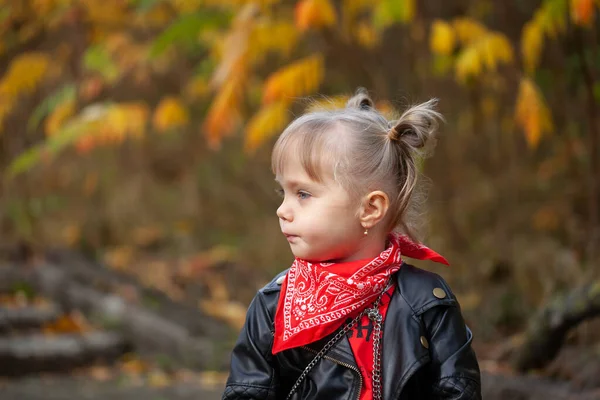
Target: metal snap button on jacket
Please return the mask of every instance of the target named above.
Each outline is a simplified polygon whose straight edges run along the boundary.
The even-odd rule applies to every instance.
[[[285,275],[282,276],[278,278],[277,277],[276,283],[279,285],[281,285],[283,282],[285,278]]]
[[[428,349],[429,348],[429,344],[426,338],[424,337],[426,336],[421,336],[420,339],[420,341],[423,347]]]
[[[445,291],[443,289],[439,288],[434,288],[433,291],[434,296],[440,299],[442,299],[446,297],[447,296]]]

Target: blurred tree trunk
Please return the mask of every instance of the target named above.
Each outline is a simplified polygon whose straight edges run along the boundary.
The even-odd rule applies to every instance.
[[[523,343],[514,353],[513,365],[517,370],[523,371],[545,367],[558,354],[568,331],[582,322],[600,315],[600,281],[595,281],[575,289],[565,296],[560,296],[553,301],[536,316],[531,321]]]

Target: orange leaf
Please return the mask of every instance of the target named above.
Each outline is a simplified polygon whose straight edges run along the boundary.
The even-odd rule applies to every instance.
[[[312,28],[319,28],[327,26],[333,26],[336,22],[336,15],[335,10],[329,0],[301,0],[296,4],[295,11],[295,25],[302,31]]]
[[[545,132],[551,132],[553,129],[550,113],[539,90],[531,79],[527,78],[522,78],[517,99],[516,112],[515,118],[518,125],[522,127],[525,133],[525,137],[530,148],[536,148],[542,135]]]
[[[576,23],[580,25],[587,26],[591,23],[594,17],[594,0],[571,0],[570,3],[572,20]]]
[[[202,127],[207,138],[208,144],[214,148],[218,147],[223,137],[232,134],[234,130],[239,124],[241,118],[239,108],[242,95],[244,80],[243,75],[234,75],[224,85],[217,94],[207,113]]]
[[[80,333],[85,332],[91,330],[91,328],[84,318],[80,313],[76,312],[71,312],[73,313],[63,315],[55,321],[45,324],[42,328],[43,333],[51,334],[56,333],[60,334],[65,333]]]
[[[84,136],[78,140],[75,145],[76,149],[79,154],[86,154],[95,147],[95,142],[93,137],[89,136]]]

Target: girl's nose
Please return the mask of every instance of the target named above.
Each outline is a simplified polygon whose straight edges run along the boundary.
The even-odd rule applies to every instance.
[[[290,223],[293,219],[292,213],[290,208],[286,203],[284,200],[281,205],[278,208],[276,212],[277,216],[282,220],[284,220]]]

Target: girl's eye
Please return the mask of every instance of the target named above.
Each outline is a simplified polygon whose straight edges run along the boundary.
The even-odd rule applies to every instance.
[[[298,194],[298,198],[302,200],[307,199],[312,196],[308,193],[303,191],[299,191]]]
[[[284,196],[284,190],[282,188],[279,188],[275,189],[276,194],[280,197],[283,198]]]

